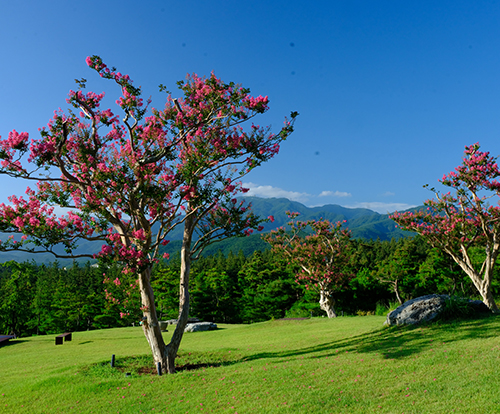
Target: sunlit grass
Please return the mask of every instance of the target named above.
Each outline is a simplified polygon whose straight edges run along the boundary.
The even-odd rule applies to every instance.
[[[220,325],[220,330],[185,334],[177,363],[181,369],[177,374],[160,376],[144,373],[146,367],[149,372],[155,372],[149,353],[149,348],[140,328],[127,328],[73,333],[73,341],[55,347],[53,335],[20,339],[0,348],[0,412],[23,413],[91,412],[96,413],[184,412],[265,413],[284,412],[317,413],[500,413],[499,375],[500,337],[500,318],[495,317],[411,328],[382,328],[383,316],[337,318],[333,320],[319,318],[295,321],[273,321],[249,325]],[[116,368],[110,368],[111,354],[116,354]]]

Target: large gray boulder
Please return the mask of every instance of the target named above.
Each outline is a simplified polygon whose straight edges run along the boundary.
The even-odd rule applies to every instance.
[[[408,301],[387,315],[387,318],[384,324],[389,325],[394,325],[417,324],[430,321],[436,318],[442,311],[446,301],[450,299],[450,295],[442,295],[432,294],[413,299]],[[459,301],[465,301],[472,310],[476,312],[490,312],[489,308],[480,300],[472,300],[456,298]]]
[[[217,329],[217,325],[215,323],[211,322],[198,322],[196,323],[188,323],[184,330],[184,332],[193,332],[204,331],[213,330]]]
[[[432,320],[438,316],[445,302],[449,297],[448,295],[442,295],[432,294],[413,299],[406,302],[388,314],[385,324],[390,326],[394,325],[417,324]]]
[[[432,321],[434,319],[440,314],[443,309],[445,302],[450,299],[450,295],[427,295],[407,301],[398,308],[394,310],[387,315],[387,319],[384,323],[384,325],[414,325],[419,323]],[[487,306],[480,300],[469,300],[465,299],[469,304],[469,306],[477,312],[490,312]]]

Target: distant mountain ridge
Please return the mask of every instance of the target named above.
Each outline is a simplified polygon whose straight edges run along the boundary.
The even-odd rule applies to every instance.
[[[351,230],[354,238],[367,239],[374,239],[389,240],[393,238],[397,238],[408,237],[411,233],[403,231],[396,227],[395,222],[389,218],[389,214],[381,214],[365,208],[349,208],[334,204],[330,204],[319,207],[308,207],[300,203],[283,198],[270,198],[266,199],[254,197],[245,197],[245,200],[252,204],[252,210],[258,215],[265,217],[273,215],[275,222],[264,225],[264,231],[269,231],[287,224],[289,220],[286,214],[286,211],[296,212],[300,213],[299,220],[307,221],[313,219],[317,220],[322,218],[334,222],[346,220],[345,226]]]
[[[345,227],[350,229],[354,238],[361,239],[375,239],[386,240],[397,239],[409,236],[413,233],[403,231],[395,226],[395,222],[391,220],[387,214],[381,214],[365,208],[348,208],[333,204],[326,205],[319,207],[308,207],[300,203],[284,198],[272,198],[244,197],[245,201],[252,204],[252,211],[262,217],[274,216],[274,222],[265,223],[263,232],[267,232],[286,225],[289,220],[285,212],[289,211],[300,213],[298,219],[302,221],[324,219],[334,222],[346,220]],[[241,249],[246,256],[257,250],[264,250],[270,247],[261,240],[260,234],[255,234],[249,237],[238,237],[222,241],[209,246],[203,254],[207,255],[216,254],[219,250],[226,254],[230,251],[237,254]],[[33,254],[13,251],[15,252],[0,252],[0,262],[15,260],[20,262],[34,260],[38,263],[52,263],[56,258],[50,254]],[[176,229],[171,235],[171,242],[165,247],[164,251],[172,255],[180,251],[182,235],[182,229]],[[102,242],[83,242],[78,251],[82,253],[94,253],[99,252]],[[72,260],[59,260],[63,264],[70,263]]]
[[[349,208],[331,204],[318,207],[308,207],[300,203],[284,198],[272,198],[244,197],[246,202],[251,203],[253,212],[262,217],[274,216],[274,222],[264,223],[263,233],[286,225],[289,221],[286,211],[301,213],[297,219],[302,221],[324,219],[334,222],[346,221],[344,226],[350,229],[354,238],[358,239],[389,240],[393,238],[398,239],[412,236],[412,233],[396,228],[396,223],[390,219],[388,214],[381,214],[365,208]],[[219,242],[207,247],[204,252],[205,255],[212,255],[220,251],[226,255],[231,251],[236,254],[241,250],[247,256],[255,251],[268,249],[269,245],[262,240],[259,234],[254,234],[248,237],[238,237]],[[180,242],[173,241],[168,246],[167,252],[174,255],[180,248]],[[410,210],[417,210],[423,207],[418,207]]]

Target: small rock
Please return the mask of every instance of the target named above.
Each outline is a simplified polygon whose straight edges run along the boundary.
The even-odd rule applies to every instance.
[[[169,319],[171,320],[161,321],[171,325],[176,325],[178,323],[178,319]],[[197,318],[193,317],[191,318],[192,317],[188,318],[188,323],[200,322],[201,321]]]
[[[217,325],[215,323],[211,322],[197,322],[195,323],[188,323],[184,330],[184,332],[193,332],[204,331],[213,330],[217,329]]]
[[[478,312],[483,313],[490,313],[491,311],[488,307],[483,301],[479,300],[469,300],[469,304]]]

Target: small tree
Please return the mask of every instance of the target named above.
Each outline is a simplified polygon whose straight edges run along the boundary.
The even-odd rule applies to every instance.
[[[404,301],[411,299],[414,292],[418,292],[419,284],[418,272],[420,265],[425,259],[425,252],[419,249],[423,242],[417,238],[410,238],[401,240],[396,249],[390,256],[377,265],[377,270],[374,274],[375,278],[381,283],[389,286],[391,291],[394,293],[399,304],[402,305]],[[422,247],[426,247],[425,243]]]
[[[20,264],[12,261],[0,265],[0,294],[2,299],[0,301],[0,333],[7,334],[13,334],[20,336],[29,332],[30,328],[30,321],[33,317],[33,312],[30,305],[35,295],[36,283],[36,275],[32,267],[26,263]]]
[[[206,245],[223,238],[248,234],[260,227],[261,219],[252,214],[242,202],[237,202],[234,196],[243,190],[238,179],[278,153],[280,143],[292,132],[295,113],[277,135],[253,124],[246,132],[240,124],[268,110],[268,97],[252,97],[248,90],[231,83],[225,84],[213,74],[206,79],[193,74],[177,84],[183,96],[177,99],[168,94],[164,110],[155,109],[147,116],[149,101],[144,105],[140,88],[134,87],[129,77],[107,67],[98,56],[87,57],[87,64],[103,78],[117,82],[123,95],[116,101],[125,115],[122,123],[110,109],[100,110],[101,94],[70,91],[68,101],[77,111],[57,111],[47,127],[41,130],[41,140],[30,140],[28,134],[12,131],[6,139],[0,141],[1,172],[12,177],[36,181],[37,191],[27,188],[28,199],[11,197],[11,205],[0,205],[0,231],[24,234],[21,240],[9,239],[1,244],[3,250],[14,249],[35,252],[49,251],[58,257],[80,257],[89,255],[73,254],[79,240],[106,241],[98,255],[103,261],[124,263],[124,273],[135,273],[141,297],[143,330],[151,349],[155,363],[160,363],[164,371],[175,372],[175,360],[189,313],[189,276],[191,260],[199,256]],[[168,243],[168,234],[179,225],[183,227],[180,278],[180,309],[177,327],[169,344],[165,345],[159,326],[151,280],[152,265],[158,261],[161,246]],[[51,206],[70,207],[68,214],[58,217]],[[54,246],[62,244],[66,253],[54,250]],[[82,90],[86,81],[82,79],[78,83]],[[53,170],[59,170],[60,176],[54,176]]]
[[[333,224],[326,220],[295,221],[299,213],[286,212],[291,220],[288,224],[289,230],[282,227],[263,236],[264,240],[270,243],[275,253],[287,256],[291,264],[299,268],[296,279],[297,283],[303,283],[307,289],[311,289],[319,293],[320,297],[319,303],[322,310],[326,312],[329,318],[337,316],[334,308],[335,302],[335,293],[345,287],[352,276],[344,270],[348,264],[348,250],[351,236],[350,231],[342,228],[342,221]],[[312,230],[312,234],[306,234],[308,228]]]
[[[498,312],[498,308],[494,300],[491,289],[494,268],[500,247],[500,206],[492,204],[492,198],[500,197],[500,183],[497,179],[500,175],[496,159],[487,152],[481,152],[478,143],[465,147],[462,164],[439,181],[452,191],[442,194],[433,189],[437,199],[427,200],[424,204],[428,207],[426,211],[395,213],[390,217],[404,229],[416,232],[426,239],[432,246],[440,249],[449,254],[470,278],[486,304],[493,312]],[[484,251],[484,258],[481,263],[475,263],[471,255],[474,248],[480,246]]]

